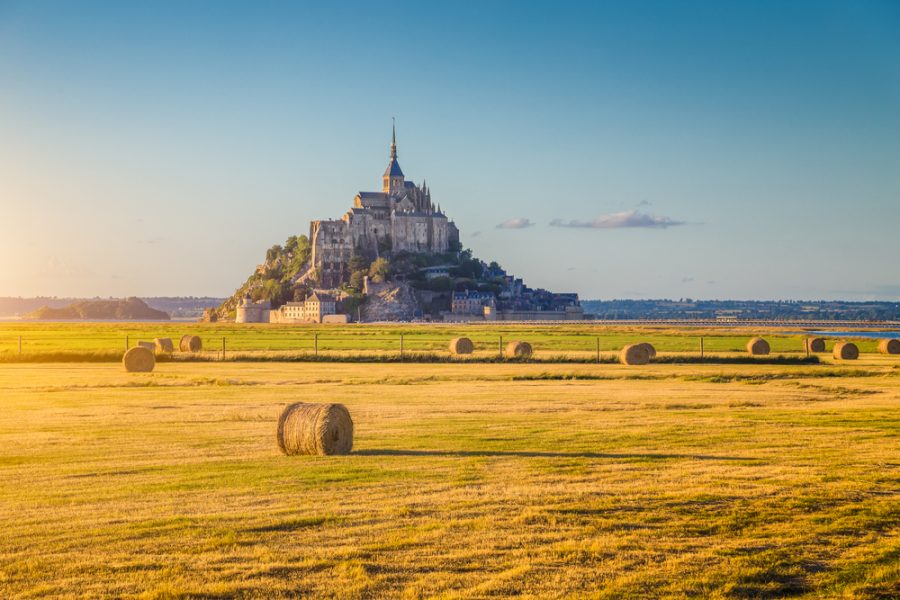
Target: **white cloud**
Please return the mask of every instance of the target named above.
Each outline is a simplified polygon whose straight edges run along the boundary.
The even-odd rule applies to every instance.
[[[513,218],[515,219],[510,219],[501,223],[495,226],[498,229],[523,229],[528,228],[535,225],[527,218]]]
[[[589,221],[555,219],[550,222],[550,226],[576,228],[612,229],[613,228],[653,228],[662,229],[685,224],[684,222],[675,220],[668,217],[645,214],[635,210],[604,215]]]

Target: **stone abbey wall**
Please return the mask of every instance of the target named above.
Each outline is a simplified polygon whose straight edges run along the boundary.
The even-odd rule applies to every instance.
[[[442,215],[429,215],[398,213],[394,212],[391,219],[392,245],[395,251],[425,252],[440,253],[445,252],[449,249],[448,238],[447,218]]]

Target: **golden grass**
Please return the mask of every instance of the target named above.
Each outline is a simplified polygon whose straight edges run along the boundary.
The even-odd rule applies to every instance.
[[[0,364],[0,525],[0,597],[415,597],[432,596],[477,598],[492,596],[625,598],[669,597],[896,597],[900,592],[900,370],[896,358],[879,355],[840,365],[735,365],[651,364],[637,370],[614,364],[544,364],[160,363],[152,374],[128,374],[112,364]],[[284,403],[298,401],[342,402],[355,420],[354,453],[348,456],[282,456],[273,440],[277,418]]]

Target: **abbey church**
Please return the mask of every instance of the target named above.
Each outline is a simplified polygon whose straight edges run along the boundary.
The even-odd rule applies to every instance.
[[[411,252],[442,253],[459,249],[459,230],[432,201],[430,191],[423,181],[421,187],[405,178],[397,157],[396,132],[394,128],[390,150],[390,160],[384,173],[381,192],[359,192],[354,199],[353,206],[341,219],[312,221],[310,225],[311,254],[311,268],[318,270],[320,287],[337,287],[345,280],[350,259],[355,253],[374,257],[387,250],[394,252],[406,251]]]
[[[557,294],[541,289],[532,289],[494,262],[489,264],[472,256],[471,251],[461,252],[459,229],[433,201],[428,186],[407,180],[399,164],[394,128],[388,165],[383,174],[381,192],[357,192],[352,206],[340,219],[311,221],[308,254],[304,248],[302,264],[293,264],[300,239],[293,235],[283,247],[275,245],[250,279],[219,309],[223,317],[232,309],[237,323],[326,323],[358,321],[407,321],[417,319],[440,321],[489,321],[578,320],[584,316],[576,293]],[[368,278],[374,259],[385,258],[386,275]],[[419,255],[403,257],[403,253]]]

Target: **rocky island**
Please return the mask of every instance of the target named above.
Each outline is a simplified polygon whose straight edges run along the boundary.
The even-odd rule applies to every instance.
[[[461,246],[459,228],[432,199],[431,189],[423,182],[420,186],[406,179],[398,161],[396,135],[393,131],[389,162],[383,175],[381,192],[357,192],[350,210],[340,219],[311,221],[309,235],[293,236],[268,250],[265,260],[242,286],[216,310],[217,317],[242,322],[278,322],[282,323],[368,321],[407,321],[416,319],[438,321],[485,321],[575,320],[584,318],[577,293],[562,294],[530,288],[495,262],[483,262]]]
[[[139,298],[130,297],[125,299],[91,300],[79,301],[62,308],[53,308],[46,306],[26,315],[26,318],[46,320],[73,320],[80,319],[113,320],[169,320],[170,316],[165,312],[152,308]]]

